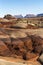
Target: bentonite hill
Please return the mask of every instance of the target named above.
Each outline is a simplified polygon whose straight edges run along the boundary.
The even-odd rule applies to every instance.
[[[43,23],[43,17],[29,18],[21,18],[23,19],[19,18],[18,19],[16,18],[11,17],[13,16],[8,17],[7,15],[7,17],[5,16],[4,18],[0,18],[0,65],[3,65],[5,63],[7,65],[11,64],[16,65],[22,65],[20,64],[24,65],[22,64],[26,65],[24,64],[29,65],[43,65],[43,26],[42,21]],[[16,64],[17,61],[18,64]]]

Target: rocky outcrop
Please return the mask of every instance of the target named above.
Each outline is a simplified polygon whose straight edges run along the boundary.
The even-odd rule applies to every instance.
[[[41,54],[41,53],[43,50],[43,40],[40,36],[36,36],[32,35],[31,37],[33,44],[34,50],[32,50],[36,53]]]
[[[9,19],[7,20],[14,19],[15,19],[15,17],[9,14],[8,14],[4,16],[4,19]]]
[[[6,57],[4,56],[9,57],[7,56],[13,57],[19,59],[26,60],[26,61],[30,60],[34,60],[34,61],[38,59],[39,62],[39,58],[43,52],[43,38],[39,37],[41,36],[31,35],[27,35],[27,34],[22,32],[18,30],[19,31],[15,30],[11,30],[13,31],[5,29],[4,31],[4,29],[0,29],[0,56]],[[42,62],[41,59],[40,61]]]
[[[39,62],[43,65],[43,53],[42,53],[38,60],[39,60]]]
[[[30,58],[34,58],[34,54],[36,57],[37,55],[36,56],[33,52],[33,55],[31,52],[33,51],[33,47],[32,43],[33,45],[31,38],[27,37],[23,39],[19,38],[21,39],[16,39],[12,38],[9,40],[8,41],[9,38],[5,40],[3,40],[1,39],[3,43],[3,46],[5,46],[4,50],[5,48],[5,52],[4,52],[2,47],[0,45],[0,47],[2,50],[0,51],[4,53],[2,55],[0,52],[1,56],[6,56],[8,55],[9,57],[9,55],[16,58],[27,60],[32,59]],[[30,55],[27,54],[30,53]],[[6,48],[7,48],[7,49],[6,50]],[[32,57],[31,56],[32,54]]]

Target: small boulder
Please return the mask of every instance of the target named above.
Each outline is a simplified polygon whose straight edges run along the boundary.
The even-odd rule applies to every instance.
[[[39,58],[39,60],[42,64],[43,63],[43,52]]]

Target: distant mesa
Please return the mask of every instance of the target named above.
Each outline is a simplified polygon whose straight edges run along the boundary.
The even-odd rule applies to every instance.
[[[23,16],[21,15],[14,15],[15,18],[23,18]]]
[[[24,18],[36,17],[34,14],[27,14]]]
[[[37,14],[37,17],[43,17],[43,13],[39,14]]]

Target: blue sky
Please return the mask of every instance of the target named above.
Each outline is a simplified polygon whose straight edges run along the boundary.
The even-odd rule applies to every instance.
[[[36,14],[43,13],[43,0],[0,0],[0,17],[4,16],[6,14],[16,15],[21,14],[24,16],[27,14]]]

